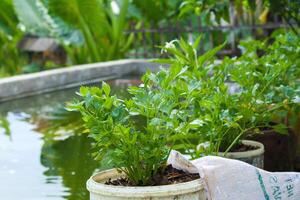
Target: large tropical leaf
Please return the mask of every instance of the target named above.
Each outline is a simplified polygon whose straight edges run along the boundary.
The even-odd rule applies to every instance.
[[[94,60],[101,60],[101,54],[105,51],[101,48],[97,48],[96,44],[100,45],[106,41],[103,37],[107,33],[108,29],[108,23],[105,15],[105,11],[103,9],[102,1],[92,0],[87,1],[77,0],[49,0],[49,6],[50,12],[56,14],[67,23],[79,29],[83,33],[85,40],[87,46]]]
[[[72,28],[68,25],[58,16],[52,15],[48,12],[48,8],[49,2],[48,0],[12,0],[19,19],[21,23],[25,28],[25,32],[33,35],[40,36],[53,37],[60,41],[64,43],[70,43],[81,44],[83,43],[83,39],[82,35],[80,31]]]
[[[40,0],[14,0],[14,4],[16,12],[18,16],[19,20],[24,26],[26,28],[26,32],[30,33],[35,35],[44,36],[54,35],[55,27],[55,23],[47,12],[47,9]]]
[[[71,26],[75,27],[81,31],[84,37],[85,42],[84,46],[73,48],[66,47],[68,53],[72,60],[72,61],[81,63],[84,62],[80,53],[87,55],[85,62],[96,62],[120,58],[124,57],[124,53],[130,45],[132,40],[132,35],[125,35],[124,30],[128,25],[126,20],[128,9],[129,0],[118,1],[114,0],[103,1],[101,0],[91,0],[87,1],[77,0],[48,0],[50,13],[58,16]],[[113,2],[118,8],[114,12],[111,6]],[[73,56],[72,53],[72,48],[73,50]]]
[[[122,53],[127,50],[128,46],[128,41],[130,44],[132,40],[132,36],[126,37],[124,33],[124,30],[127,24],[126,23],[126,18],[129,4],[129,0],[124,0],[121,2],[120,0],[118,3],[119,9],[119,13],[115,13],[112,9],[106,9],[108,15],[111,22],[110,26],[108,26],[109,33],[112,33],[107,35],[111,44],[111,48],[109,50],[106,58],[107,60],[111,58],[118,58],[118,53],[120,57],[120,55],[124,54]]]

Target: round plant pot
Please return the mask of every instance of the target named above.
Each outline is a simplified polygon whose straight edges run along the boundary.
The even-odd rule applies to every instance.
[[[264,145],[261,143],[256,141],[248,140],[242,140],[242,144],[255,147],[258,149],[241,152],[228,152],[225,156],[223,152],[219,152],[218,155],[221,156],[228,158],[240,160],[259,168],[263,169],[264,167]]]
[[[182,200],[206,200],[205,194],[204,187],[202,180],[200,179],[184,183],[180,183],[171,185],[155,186],[141,186],[137,187],[119,186],[108,185],[104,184],[108,179],[116,179],[122,176],[116,169],[104,171],[94,175],[87,181],[87,188],[90,193],[90,200],[138,200],[136,199],[145,200],[175,200],[173,199]]]

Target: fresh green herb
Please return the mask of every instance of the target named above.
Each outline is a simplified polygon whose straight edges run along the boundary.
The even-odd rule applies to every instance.
[[[95,155],[97,159],[102,160],[104,156],[109,154],[110,163],[121,171],[125,173],[130,181],[136,185],[146,185],[150,183],[152,178],[160,168],[164,167],[171,147],[167,141],[168,136],[171,135],[174,128],[169,117],[172,109],[175,105],[168,101],[168,94],[155,93],[149,90],[149,86],[146,80],[143,85],[139,87],[131,87],[129,91],[133,96],[131,99],[123,100],[114,95],[110,96],[110,86],[103,82],[102,88],[92,87],[81,87],[79,94],[81,97],[81,101],[72,103],[67,106],[70,111],[80,111],[86,127],[96,142],[95,147],[97,151]]]

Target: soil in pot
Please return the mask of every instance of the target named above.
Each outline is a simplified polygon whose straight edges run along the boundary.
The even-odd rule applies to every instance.
[[[200,178],[199,174],[190,173],[179,170],[174,168],[170,165],[169,165],[163,170],[161,170],[153,177],[149,186],[154,186],[167,185],[181,183],[192,181]],[[123,186],[137,186],[128,180],[129,179],[123,178],[119,178],[114,180],[110,179],[104,183],[108,185]]]
[[[242,152],[254,150],[258,149],[259,147],[248,145],[246,145],[241,143],[239,144],[234,148],[229,151],[232,152]]]
[[[218,152],[218,155],[221,156],[228,158],[235,159],[245,162],[259,168],[264,169],[264,147],[262,143],[251,140],[241,140],[241,143],[236,144],[231,151],[227,152],[227,154],[224,153],[226,152]]]

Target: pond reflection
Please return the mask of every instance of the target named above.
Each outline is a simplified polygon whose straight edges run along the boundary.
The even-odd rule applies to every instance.
[[[77,88],[17,100],[3,103],[0,103],[0,187],[1,199],[8,199],[12,200],[23,199],[50,199],[87,200],[89,195],[85,185],[88,178],[96,171],[110,168],[109,163],[104,165],[99,162],[94,160],[92,156],[93,148],[93,141],[85,132],[79,113],[73,112],[67,112],[64,108],[64,102],[68,101],[75,97],[75,92],[79,89]],[[127,95],[126,88],[132,82],[109,82],[112,86],[112,92],[124,97]],[[14,192],[15,188],[18,188],[18,192]]]
[[[0,115],[0,129],[2,129],[5,135],[10,136],[11,134],[10,126],[9,122],[6,117]]]
[[[60,141],[45,140],[41,150],[41,164],[48,169],[43,174],[50,177],[57,176],[61,176],[63,184],[68,190],[69,195],[65,198],[69,200],[88,199],[88,194],[85,186],[85,182],[90,176],[96,168],[100,167],[99,163],[92,158],[91,153],[92,145],[91,147],[92,140],[85,135],[76,135]],[[47,182],[51,182],[51,178],[47,178]]]

